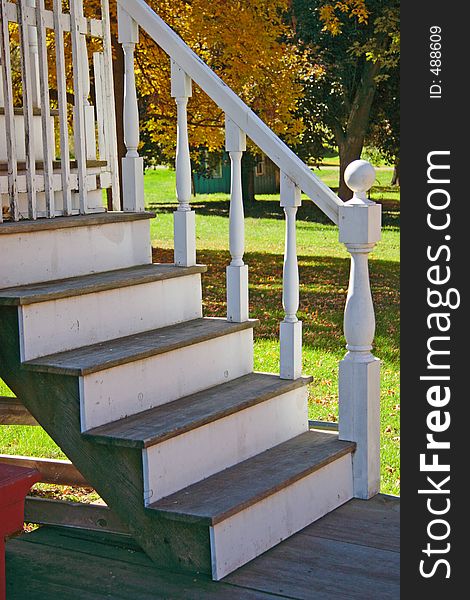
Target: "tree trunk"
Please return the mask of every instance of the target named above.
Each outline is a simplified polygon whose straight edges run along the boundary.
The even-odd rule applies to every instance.
[[[352,196],[352,192],[346,185],[344,179],[344,172],[346,168],[351,162],[360,158],[369,124],[370,114],[371,108],[377,85],[375,79],[380,70],[380,64],[367,61],[364,65],[362,77],[356,93],[348,119],[346,132],[335,132],[336,139],[339,151],[340,161],[340,171],[338,195],[344,201],[349,200]]]
[[[400,186],[400,162],[401,161],[397,160],[394,166],[394,169],[391,182],[391,186]]]
[[[122,208],[122,161],[127,151],[124,142],[124,125],[123,120],[124,98],[124,56],[122,48],[118,41],[117,37],[113,35],[112,37],[113,59],[114,97],[115,104],[116,124],[117,146],[119,179],[121,194],[120,204]],[[108,206],[109,204],[109,196],[108,198]]]
[[[255,181],[255,163],[256,165],[255,157],[248,151],[243,154],[242,161],[242,193],[243,201],[251,204],[255,202],[255,191],[254,187]]]

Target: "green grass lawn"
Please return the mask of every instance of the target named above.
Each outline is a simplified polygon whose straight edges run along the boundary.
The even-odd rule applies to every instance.
[[[338,241],[338,231],[306,197],[298,214],[298,250],[301,287],[301,302],[299,314],[304,326],[303,371],[315,378],[309,389],[310,419],[337,420],[337,393],[338,362],[343,357],[345,342],[342,331],[342,319],[348,284],[349,260],[346,250]],[[371,282],[376,311],[377,327],[374,353],[382,360],[381,432],[382,436],[382,493],[399,494],[399,417],[400,413],[399,384],[399,190],[388,186],[393,169],[380,169],[371,197],[383,204],[384,216],[383,238],[370,258]],[[255,369],[278,373],[279,352],[278,331],[283,315],[281,300],[284,235],[284,221],[278,195],[258,197],[256,203],[245,207],[246,243],[245,260],[250,270],[250,315],[261,320],[255,332]],[[209,269],[203,279],[205,314],[211,316],[225,316],[225,268],[230,259],[228,251],[228,221],[229,199],[226,194],[197,195],[192,203],[196,213],[198,261],[208,265]],[[155,261],[172,262],[173,235],[172,214],[175,207],[175,176],[172,170],[160,168],[146,172],[145,185],[147,207],[158,213],[151,225]],[[38,427],[4,427],[0,436],[2,452],[35,455],[58,456],[60,451]],[[337,186],[337,170],[324,168],[315,171],[328,185]]]

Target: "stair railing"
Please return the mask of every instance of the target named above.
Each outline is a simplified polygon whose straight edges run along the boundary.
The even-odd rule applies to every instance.
[[[45,0],[16,0],[16,3],[0,0],[0,163],[6,163],[6,170],[0,169],[1,223],[4,210],[12,221],[104,211],[102,189],[112,189],[112,209],[120,210],[120,201],[112,69],[109,0],[101,0],[101,14],[88,17],[84,15],[83,0],[69,0],[69,12],[64,12],[62,0],[53,0],[52,10],[45,9]],[[18,25],[21,72],[15,74],[11,51],[17,50],[14,38],[11,34],[11,24]],[[49,85],[50,65],[55,69],[57,87],[55,101],[57,107],[52,107]],[[101,50],[95,52],[90,63],[88,47],[90,38],[100,40]],[[91,103],[91,71],[93,67],[95,107]],[[21,81],[21,90],[15,94],[12,83],[14,78]],[[54,57],[47,41],[48,36],[53,36],[55,51]],[[59,144],[56,150],[55,118],[58,122]],[[71,59],[68,50],[64,35],[69,37],[71,44]],[[70,70],[73,74],[73,83],[68,82]]]
[[[351,272],[344,318],[347,353],[339,367],[339,437],[358,443],[353,459],[354,495],[366,499],[378,492],[380,480],[380,417],[380,361],[371,354],[375,323],[368,268],[368,256],[380,237],[381,206],[367,199],[366,193],[375,181],[375,171],[367,161],[354,161],[345,172],[346,181],[354,193],[353,199],[344,203],[333,193],[183,41],[143,0],[118,0],[119,39],[125,51],[125,90],[124,107],[127,154],[123,162],[123,172],[129,173],[128,182],[124,184],[124,210],[144,211],[142,158],[138,154],[139,128],[134,73],[133,54],[140,25],[171,59],[171,94],[177,105],[176,188],[178,207],[174,215],[174,245],[175,263],[181,266],[190,266],[196,263],[194,213],[191,209],[191,172],[187,120],[187,105],[192,92],[191,83],[195,82],[225,113],[226,147],[231,163],[231,181],[229,227],[231,261],[227,268],[227,317],[229,321],[242,322],[248,320],[248,267],[244,262],[244,219],[242,194],[241,161],[248,137],[281,169],[280,200],[285,213],[286,227],[282,298],[285,316],[280,326],[280,377],[287,379],[298,379],[302,371],[302,325],[297,316],[299,305],[299,276],[296,245],[296,215],[301,202],[301,190],[339,227],[339,238],[351,255]]]

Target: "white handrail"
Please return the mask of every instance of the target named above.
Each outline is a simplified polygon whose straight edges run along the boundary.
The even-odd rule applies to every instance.
[[[339,208],[343,203],[332,190],[313,174],[309,167],[228,87],[154,11],[144,0],[118,0],[118,3],[178,65],[248,136],[280,169],[287,176],[337,225],[339,217]]]

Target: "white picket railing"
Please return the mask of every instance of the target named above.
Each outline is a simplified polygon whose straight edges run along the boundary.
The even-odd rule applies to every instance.
[[[46,10],[44,0],[16,0],[16,3],[0,0],[0,197],[2,206],[1,223],[4,212],[12,221],[104,211],[102,189],[112,189],[113,206],[116,210],[120,206],[115,119],[109,5],[108,0],[101,0],[101,14],[92,18],[84,16],[83,0],[70,0],[70,13],[64,13],[61,0],[53,0],[53,10]],[[49,84],[49,64],[55,64],[57,87],[55,100],[51,102]],[[88,42],[92,37],[100,40],[101,50],[95,52],[91,64],[88,55]],[[91,66],[93,70],[95,106],[91,105]],[[72,58],[66,54],[65,34],[71,41]],[[11,28],[17,26],[19,31],[19,48],[15,43]],[[16,61],[11,59],[20,51],[21,69],[15,73]],[[48,37],[54,41],[55,55],[48,46]],[[21,80],[20,89],[14,92],[12,83]],[[73,83],[68,76],[70,70],[73,74]]]

